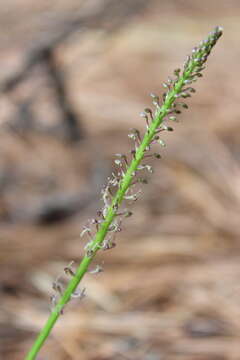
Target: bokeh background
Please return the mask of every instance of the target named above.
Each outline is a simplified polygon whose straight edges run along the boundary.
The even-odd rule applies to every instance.
[[[0,4],[0,293],[0,359],[21,360],[49,315],[52,284],[70,261],[80,262],[86,240],[79,236],[82,228],[101,206],[100,191],[111,170],[114,154],[130,151],[131,143],[127,135],[130,128],[145,129],[138,113],[150,103],[149,92],[162,93],[161,84],[184,60],[193,47],[216,25],[224,26],[224,34],[210,57],[203,77],[196,85],[197,94],[188,101],[190,109],[180,116],[174,132],[163,136],[168,145],[161,151],[163,159],[154,163],[155,171],[144,188],[141,199],[132,205],[134,216],[126,220],[117,239],[117,248],[98,254],[94,264],[103,266],[104,272],[97,275],[87,274],[83,282],[87,296],[81,301],[75,299],[67,308],[39,356],[43,360],[211,360],[240,359],[240,301],[240,168],[239,61],[240,57],[239,30],[240,5],[238,0],[193,1],[189,0],[67,0],[9,0]]]

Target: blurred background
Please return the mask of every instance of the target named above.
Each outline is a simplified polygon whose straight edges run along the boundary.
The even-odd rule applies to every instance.
[[[176,67],[182,66],[187,54],[217,25],[224,26],[224,34],[209,59],[203,78],[196,83],[197,94],[189,101],[190,109],[180,116],[174,132],[164,137],[168,145],[161,152],[163,160],[154,162],[155,171],[144,188],[142,198],[132,206],[134,216],[126,220],[118,237],[116,248],[98,255],[91,269],[100,264],[105,270],[99,275],[87,274],[83,282],[87,296],[81,301],[75,299],[67,308],[39,356],[39,360],[162,360],[212,360],[239,359],[240,301],[240,228],[239,224],[240,188],[239,56],[240,6],[237,0],[194,1],[190,0],[68,0],[9,0],[0,4],[0,293],[0,359],[21,360],[49,315],[52,283],[70,261],[80,262],[86,240],[78,236],[87,220],[93,218],[100,207],[100,191],[111,171],[113,154],[131,150],[131,142],[127,135],[130,128],[145,129],[139,114],[150,103],[149,92],[162,93],[162,84]]]

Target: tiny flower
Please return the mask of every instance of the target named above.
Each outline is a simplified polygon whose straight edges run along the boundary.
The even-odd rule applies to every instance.
[[[77,290],[71,294],[71,298],[77,298],[81,299],[85,297],[86,295],[86,289],[85,287],[81,290]]]
[[[161,139],[159,139],[158,142],[162,147],[166,147],[166,143]]]
[[[67,265],[64,269],[64,271],[66,275],[75,276],[75,273],[73,269],[72,268],[73,263],[74,265],[74,261],[71,261],[69,265]]]
[[[58,293],[60,295],[62,295],[63,291],[63,287],[59,280],[59,278],[57,278],[52,284],[52,289]]]
[[[95,268],[95,269],[89,271],[90,274],[97,274],[103,272],[103,267],[99,265],[98,264]]]

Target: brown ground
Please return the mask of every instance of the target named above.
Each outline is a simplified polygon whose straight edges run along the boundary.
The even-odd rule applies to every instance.
[[[210,1],[174,0],[153,1],[127,0],[54,1],[10,0],[0,6],[0,123],[0,214],[1,218],[0,245],[0,359],[18,360],[23,358],[49,314],[52,283],[71,260],[80,261],[85,241],[78,236],[87,219],[94,217],[99,206],[100,190],[110,172],[113,154],[128,151],[131,143],[127,136],[129,128],[144,126],[137,113],[150,104],[149,93],[162,91],[161,84],[174,69],[182,64],[188,52],[216,25],[223,25],[225,33],[210,58],[203,77],[196,85],[197,93],[188,103],[192,106],[180,117],[181,122],[175,126],[175,132],[166,136],[167,148],[162,150],[163,160],[154,163],[155,170],[139,201],[131,206],[135,216],[125,221],[123,230],[118,236],[116,248],[98,255],[94,264],[104,265],[104,272],[97,275],[88,274],[83,281],[87,295],[81,302],[76,299],[66,310],[39,356],[43,360],[211,360],[240,359],[240,241],[239,211],[240,207],[240,161],[239,70],[240,49],[239,0],[214,0]],[[79,123],[82,140],[76,141],[68,134],[67,122],[56,96],[53,79],[49,78],[48,63],[40,62],[31,69],[27,67],[23,78],[10,88],[3,85],[14,74],[21,73],[32,51],[54,38],[79,15],[83,21],[76,25],[70,35],[53,46],[52,59],[63,79],[66,96]]]

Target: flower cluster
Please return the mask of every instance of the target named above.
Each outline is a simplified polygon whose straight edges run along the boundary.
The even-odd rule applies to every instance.
[[[34,360],[39,351],[66,304],[74,297],[84,298],[85,294],[85,288],[81,290],[77,290],[79,284],[84,275],[88,272],[94,274],[103,271],[102,267],[98,265],[94,270],[89,271],[89,267],[93,258],[98,250],[109,250],[116,246],[116,235],[122,228],[122,223],[125,218],[131,216],[132,212],[125,208],[128,204],[137,200],[141,192],[139,188],[139,184],[146,184],[148,180],[141,176],[142,171],[153,172],[152,166],[147,163],[147,159],[151,157],[160,159],[161,155],[152,150],[153,145],[158,144],[164,148],[165,144],[161,137],[163,131],[173,131],[172,126],[168,123],[177,120],[177,115],[181,113],[182,109],[187,109],[188,105],[185,103],[185,99],[189,98],[195,91],[192,85],[197,79],[201,77],[204,69],[204,65],[212,49],[222,34],[222,27],[216,27],[198,46],[193,49],[191,55],[187,57],[183,69],[175,69],[172,77],[170,77],[162,84],[165,90],[161,98],[157,95],[151,93],[153,109],[147,108],[139,115],[145,120],[146,126],[146,131],[143,137],[138,129],[131,129],[129,136],[133,143],[132,148],[128,154],[116,154],[115,165],[117,169],[108,180],[106,185],[102,191],[102,196],[103,206],[97,213],[96,218],[89,220],[87,225],[84,226],[81,236],[88,235],[88,242],[85,248],[85,255],[77,268],[75,270],[72,263],[64,269],[65,275],[72,277],[65,289],[63,282],[62,276],[58,277],[53,284],[53,289],[55,293],[52,297],[52,302],[53,308],[48,320],[43,328],[26,358],[26,360]]]
[[[204,69],[204,65],[213,47],[222,33],[222,27],[216,27],[197,47],[193,48],[191,55],[187,57],[183,69],[175,69],[173,73],[173,77],[168,77],[167,81],[162,84],[165,90],[162,96],[162,103],[159,96],[151,93],[153,108],[146,108],[140,113],[140,117],[144,119],[146,124],[146,132],[144,138],[138,129],[132,129],[128,135],[133,142],[133,146],[128,155],[124,154],[116,154],[116,158],[114,162],[117,168],[117,172],[112,174],[102,192],[103,207],[97,214],[99,218],[90,220],[87,226],[84,227],[81,236],[85,234],[89,235],[89,241],[85,248],[87,257],[93,257],[98,249],[106,250],[111,249],[116,246],[115,236],[121,229],[123,219],[133,214],[128,210],[119,210],[123,200],[128,201],[136,201],[142,190],[135,190],[135,185],[141,183],[146,184],[148,180],[138,175],[140,171],[145,170],[150,173],[154,172],[152,166],[146,163],[142,163],[142,160],[152,157],[160,159],[161,155],[155,152],[150,152],[153,144],[158,144],[163,147],[167,146],[161,138],[162,131],[173,131],[173,127],[168,125],[168,121],[177,121],[177,115],[180,114],[182,109],[188,109],[188,105],[183,100],[190,97],[196,90],[191,86],[198,78],[202,77],[202,72]],[[112,223],[107,226],[106,236],[96,241],[96,236],[101,230],[101,224],[108,224],[110,218]],[[93,224],[95,229],[91,228]]]
[[[102,209],[97,212],[97,217],[88,221],[81,233],[81,237],[88,236],[88,241],[85,247],[85,256],[90,260],[93,258],[98,250],[110,250],[116,246],[116,236],[122,229],[122,223],[124,219],[132,215],[132,212],[125,208],[121,209],[123,201],[128,208],[129,203],[135,202],[141,194],[141,189],[135,185],[143,184],[147,184],[147,178],[138,175],[143,170],[153,174],[153,167],[145,162],[141,163],[150,157],[160,159],[161,155],[156,152],[151,152],[153,145],[157,144],[163,147],[167,146],[161,137],[162,132],[166,131],[173,132],[173,126],[169,126],[169,122],[177,122],[177,115],[181,113],[182,109],[188,109],[185,99],[190,97],[197,91],[191,86],[201,76],[204,69],[204,65],[213,47],[222,33],[222,27],[216,27],[208,36],[205,40],[201,41],[198,47],[194,47],[190,56],[187,56],[183,69],[175,69],[172,77],[168,77],[167,81],[162,84],[165,90],[160,101],[160,97],[155,94],[151,94],[153,109],[147,107],[140,113],[140,117],[145,120],[146,130],[144,137],[139,130],[135,128],[130,130],[128,137],[133,141],[133,145],[128,155],[120,153],[116,154],[114,162],[116,169],[108,179],[107,183],[101,191],[103,204]],[[63,293],[63,286],[59,278],[52,284],[56,294],[52,296],[52,302],[54,306]],[[85,295],[85,289],[71,294],[71,297],[76,297],[83,298]],[[65,267],[65,273],[74,277],[75,275],[71,267]],[[102,268],[98,265],[98,271],[91,273],[101,272]]]
[[[61,298],[64,292],[64,282],[63,275],[67,276],[70,277],[74,277],[76,274],[74,268],[73,270],[74,261],[71,261],[68,265],[64,267],[64,274],[58,276],[52,284],[52,289],[54,290],[54,294],[50,296],[51,304],[51,309],[55,309],[58,303],[59,298]],[[82,299],[86,296],[85,291],[86,293],[86,289],[85,287],[80,290],[75,290],[71,295],[71,299],[76,298]],[[63,310],[64,308],[62,305],[59,309],[60,314],[63,314]]]

